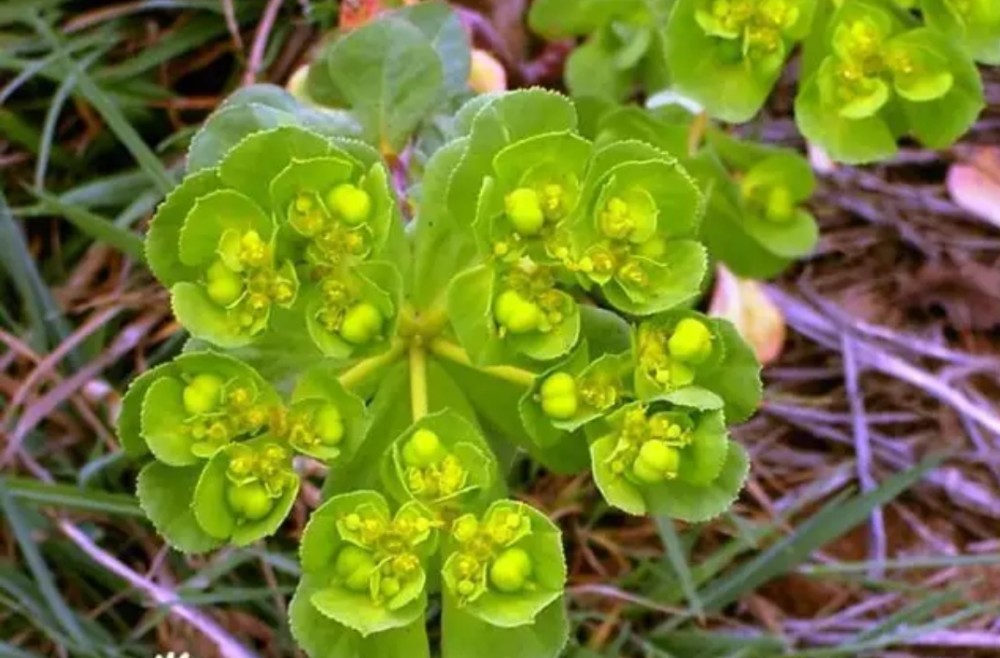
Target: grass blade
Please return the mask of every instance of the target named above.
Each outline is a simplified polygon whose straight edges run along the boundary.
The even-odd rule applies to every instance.
[[[58,197],[41,190],[32,190],[33,194],[54,214],[60,215],[72,223],[82,231],[94,239],[112,246],[139,262],[145,262],[142,237],[95,213],[62,202]]]
[[[672,520],[664,517],[657,517],[655,521],[666,551],[666,555],[678,579],[683,592],[696,616],[701,617],[703,613],[703,607],[696,588],[685,550]]]
[[[52,484],[26,478],[8,478],[3,482],[11,496],[21,502],[53,506],[65,509],[72,509],[103,513],[119,516],[144,518],[144,514],[132,496],[84,488],[66,484]]]
[[[59,624],[81,649],[91,653],[93,648],[73,611],[59,593],[52,574],[48,568],[21,510],[9,492],[4,479],[0,479],[0,505],[18,543],[22,553],[39,589]]]

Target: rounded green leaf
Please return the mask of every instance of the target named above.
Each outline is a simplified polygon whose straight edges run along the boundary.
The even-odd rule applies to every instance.
[[[202,470],[201,466],[173,467],[157,462],[153,462],[146,465],[139,473],[136,488],[139,504],[160,535],[164,537],[171,546],[185,553],[199,553],[211,550],[221,543],[219,539],[206,533],[197,522],[192,507],[195,488]]]
[[[181,184],[172,191],[158,208],[150,225],[145,247],[147,261],[159,281],[167,286],[183,280],[192,280],[199,275],[198,269],[182,262],[179,255],[181,231],[189,214],[199,199],[219,189],[223,185],[215,169],[207,169],[185,177]]]

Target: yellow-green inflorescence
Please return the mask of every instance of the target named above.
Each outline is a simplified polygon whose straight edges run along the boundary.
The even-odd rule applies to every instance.
[[[404,506],[391,520],[373,505],[363,503],[354,511],[343,515],[337,522],[338,531],[346,541],[334,557],[333,585],[358,593],[368,593],[374,603],[392,608],[399,607],[393,600],[407,585],[422,574],[422,565],[416,547],[427,541],[436,524],[412,506]]]
[[[255,230],[251,229],[243,231],[231,228],[222,235],[218,248],[218,258],[207,267],[204,274],[204,284],[207,295],[215,303],[227,309],[229,318],[236,333],[253,335],[265,329],[272,304],[288,308],[294,301],[299,287],[294,268],[287,264],[279,268],[275,266],[274,247]]]
[[[346,432],[345,421],[337,405],[327,401],[315,400],[308,400],[302,403],[294,404],[285,416],[282,434],[286,436],[291,446],[305,453],[310,453],[325,448],[333,448],[342,443]]]
[[[647,379],[664,390],[669,391],[692,384],[695,379],[698,366],[706,362],[713,354],[713,335],[711,330],[703,321],[693,318],[683,318],[670,330],[651,323],[643,323],[638,327],[637,348],[638,369]]]
[[[556,272],[553,267],[536,263],[529,258],[525,258],[512,265],[500,278],[500,294],[494,299],[493,314],[502,334],[515,334],[550,333],[572,313],[572,299],[556,287]]]
[[[519,256],[527,239],[538,238],[551,253],[558,241],[558,226],[566,219],[577,203],[580,189],[579,181],[573,176],[529,176],[525,184],[507,193],[504,198],[504,215],[512,232],[509,241],[495,242],[494,253],[502,257],[510,255]]]
[[[647,410],[641,404],[624,411],[621,429],[616,438],[616,446],[607,459],[607,465],[613,474],[626,477],[641,484],[653,484],[672,479],[676,477],[680,461],[680,450],[690,444],[693,424],[689,417],[680,412],[657,412],[647,416]]]
[[[624,286],[634,289],[648,289],[651,284],[647,263],[663,258],[667,248],[666,240],[657,232],[659,217],[656,203],[646,190],[640,187],[634,187],[609,196],[597,209],[594,219],[600,237],[577,261],[568,263],[569,269],[580,272],[602,286],[612,279],[617,279]]]
[[[251,522],[263,519],[273,510],[277,500],[282,497],[288,487],[293,486],[297,476],[291,468],[291,453],[283,446],[275,442],[251,445],[247,443],[234,445],[230,454],[226,475],[228,479],[226,491],[226,498],[228,506],[239,522]]]
[[[465,489],[468,482],[469,474],[459,458],[448,451],[437,434],[430,429],[422,428],[417,430],[405,441],[400,452],[406,487],[413,496],[422,502],[431,503],[454,496]]]
[[[324,194],[301,192],[292,202],[288,212],[290,224],[309,241],[306,250],[309,279],[317,283],[321,302],[315,312],[316,321],[329,333],[337,335],[352,346],[364,346],[381,337],[386,319],[376,305],[366,298],[363,283],[351,272],[351,267],[369,256],[373,245],[373,231],[369,223],[373,216],[373,201],[370,194],[360,184],[342,183],[335,186]]]
[[[518,543],[532,533],[531,520],[522,510],[513,506],[503,506],[491,509],[481,521],[471,514],[460,517],[451,525],[451,538],[455,546],[455,551],[449,558],[444,567],[444,579],[447,586],[456,597],[460,606],[474,601],[488,591],[496,591],[505,594],[513,594],[537,588],[533,578],[535,566],[530,554]]]
[[[845,17],[833,30],[832,53],[824,63],[824,69],[821,73],[821,90],[825,102],[836,106],[841,116],[851,119],[863,119],[874,115],[892,99],[893,91],[905,100],[916,102],[933,100],[946,94],[953,87],[954,79],[944,58],[921,46],[898,38],[899,29],[894,25],[894,19],[880,9],[871,8],[869,12]]]
[[[544,414],[555,421],[568,421],[579,415],[582,411],[593,412],[605,412],[615,406],[621,398],[621,387],[617,377],[603,370],[597,370],[576,376],[568,372],[558,371],[547,376],[540,385],[537,397]]]
[[[189,378],[183,390],[182,397],[183,407],[189,415],[183,422],[186,431],[192,439],[192,452],[198,457],[208,457],[235,439],[259,433],[271,423],[275,413],[280,410],[260,401],[258,392],[254,386],[237,378],[228,381],[218,375],[210,373],[200,373]]]
[[[784,57],[785,49],[784,39],[787,33],[800,20],[801,10],[796,0],[703,0],[696,12],[696,20],[708,35],[719,38],[730,44],[733,57],[737,61],[745,56],[754,59],[776,56]]]

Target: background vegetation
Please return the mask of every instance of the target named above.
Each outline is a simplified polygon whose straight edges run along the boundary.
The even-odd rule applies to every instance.
[[[569,595],[576,636],[570,656],[768,657],[773,656],[1000,656],[997,587],[1000,583],[1000,417],[992,403],[1000,390],[1000,231],[947,194],[947,174],[1000,178],[1000,117],[1000,70],[983,69],[989,108],[963,143],[944,153],[907,146],[883,165],[860,168],[816,164],[821,186],[810,204],[824,235],[814,256],[765,289],[790,327],[783,355],[766,370],[767,403],[735,436],[750,450],[754,467],[748,488],[730,515],[699,526],[627,518],[606,508],[588,477],[561,479],[522,465],[513,473],[513,489],[550,514],[564,530],[571,569]],[[172,649],[193,656],[296,656],[284,610],[296,580],[295,546],[319,489],[308,483],[281,535],[265,544],[189,559],[166,549],[133,501],[135,464],[122,455],[111,429],[124,386],[136,374],[178,353],[184,337],[170,317],[166,294],[141,263],[143,222],[181,175],[184,148],[200,121],[233,89],[252,80],[283,83],[340,17],[336,3],[305,0],[148,0],[124,1],[7,0],[0,5],[0,490],[0,656],[150,656]],[[502,61],[511,85],[544,84],[559,88],[569,41],[542,42],[524,28],[525,0],[485,0],[460,8],[476,43]],[[783,79],[764,113],[744,130],[769,142],[803,148],[790,118],[792,79]],[[351,2],[362,17],[370,3]]]

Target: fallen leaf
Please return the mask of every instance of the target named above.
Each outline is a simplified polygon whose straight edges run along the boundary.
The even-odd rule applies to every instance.
[[[767,295],[759,281],[740,279],[723,266],[717,268],[716,282],[709,310],[710,315],[730,320],[753,348],[759,361],[765,365],[777,359],[782,352],[787,332],[785,319],[780,309]]]
[[[1000,228],[1000,147],[981,147],[973,150],[968,162],[951,165],[947,178],[947,188],[953,200],[964,209],[975,216]]]
[[[473,91],[479,94],[507,90],[507,77],[506,70],[494,56],[485,50],[472,49],[471,64],[469,79],[469,84]]]
[[[344,0],[341,4],[339,18],[339,28],[345,32],[361,26],[368,22],[384,9],[383,7],[382,0]]]

